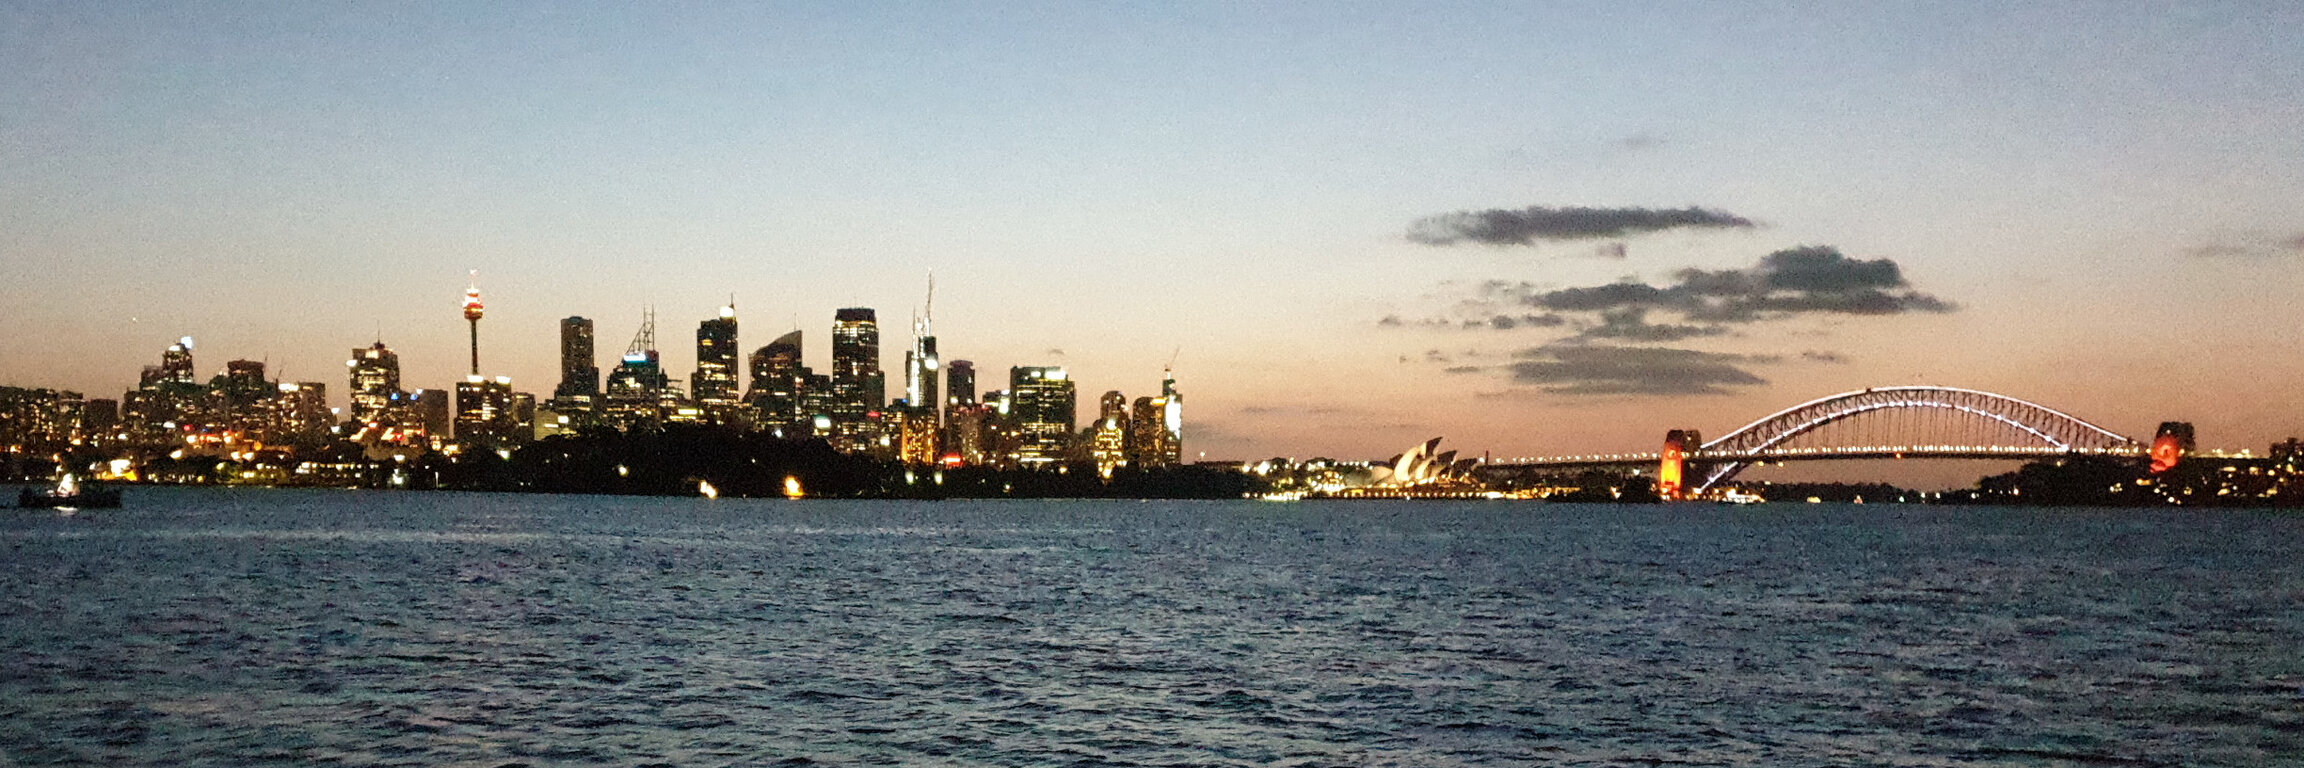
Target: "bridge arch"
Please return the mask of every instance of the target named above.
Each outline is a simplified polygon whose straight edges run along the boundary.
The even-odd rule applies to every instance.
[[[1703,444],[1693,457],[1713,464],[1693,490],[1701,492],[1731,477],[1752,462],[1769,459],[1772,452],[1797,437],[1864,414],[1903,409],[1948,409],[2000,424],[2041,444],[2037,447],[2076,453],[2134,453],[2143,447],[2138,442],[2081,419],[2029,401],[1978,390],[1933,386],[1890,386],[1838,394],[1806,402],[1769,415]]]

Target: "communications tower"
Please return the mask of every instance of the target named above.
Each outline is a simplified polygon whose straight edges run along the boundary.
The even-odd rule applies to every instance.
[[[480,290],[476,287],[477,270],[472,270],[471,280],[465,293],[462,305],[463,314],[470,324],[471,352],[471,376],[480,376],[477,325],[483,315],[483,306],[480,295]]]

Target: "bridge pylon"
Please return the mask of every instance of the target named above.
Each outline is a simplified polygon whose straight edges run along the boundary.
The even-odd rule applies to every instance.
[[[2154,474],[2161,474],[2176,467],[2184,457],[2195,449],[2194,427],[2189,422],[2172,422],[2161,423],[2148,453],[2150,460],[2150,471]]]
[[[1664,441],[1656,484],[1656,490],[1659,500],[1668,502],[1683,500],[1691,496],[1686,481],[1688,458],[1703,444],[1700,431],[1692,429],[1676,429],[1668,431]]]

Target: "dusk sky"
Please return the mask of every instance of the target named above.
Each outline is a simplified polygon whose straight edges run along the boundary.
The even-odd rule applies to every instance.
[[[1152,395],[1172,354],[1187,403],[1187,458],[1383,457],[1428,436],[1499,456],[1655,448],[1669,427],[1720,433],[1799,401],[1870,386],[1928,382],[2028,398],[2140,438],[2165,419],[2194,421],[2203,447],[2255,448],[2304,431],[2304,312],[2304,3],[724,3],[0,3],[0,383],[119,397],[177,336],[193,335],[203,375],[239,358],[266,360],[282,379],[323,381],[341,406],[348,351],[380,338],[401,353],[408,387],[447,387],[464,373],[466,329],[457,307],[470,269],[481,271],[483,369],[544,394],[556,383],[556,320],[594,317],[606,368],[653,305],[668,371],[686,378],[696,325],[734,294],[747,351],[797,326],[821,370],[836,307],[878,308],[885,367],[899,372],[910,319],[933,269],[943,358],[974,360],[993,389],[1011,365],[1064,365],[1079,379],[1084,414],[1105,389]]]

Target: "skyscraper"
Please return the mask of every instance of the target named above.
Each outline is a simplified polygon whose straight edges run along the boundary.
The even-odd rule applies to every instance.
[[[871,416],[884,404],[885,384],[879,361],[879,340],[875,310],[868,308],[843,308],[836,311],[832,343],[833,369],[830,374],[833,392],[832,445],[837,450],[853,453],[874,449],[879,438],[877,423]]]
[[[1062,367],[1017,366],[1011,368],[1009,418],[1016,424],[1020,440],[1015,459],[1018,464],[1032,469],[1062,462],[1077,421],[1075,386]]]
[[[800,412],[800,390],[807,373],[802,364],[802,332],[794,330],[759,348],[750,356],[751,383],[745,399],[757,415],[757,422],[763,430],[796,437],[800,433],[785,433],[778,428],[793,425],[805,417]]]
[[[977,402],[976,380],[973,362],[966,360],[955,360],[949,364],[947,384],[949,388],[946,405],[950,407],[973,405]]]
[[[1100,400],[1100,415],[1092,429],[1090,453],[1100,476],[1109,479],[1118,468],[1127,464],[1129,422],[1126,397],[1120,391],[1107,391]]]
[[[720,308],[718,317],[701,322],[696,334],[697,367],[690,380],[690,395],[711,421],[724,423],[731,420],[739,401],[741,372],[739,368],[738,327],[735,310],[732,303]]]
[[[1181,463],[1182,397],[1176,388],[1172,370],[1165,373],[1160,397],[1141,397],[1136,400],[1130,420],[1129,443],[1129,464],[1139,467],[1172,466]]]
[[[506,450],[525,442],[515,410],[511,379],[507,377],[488,378],[474,375],[455,385],[455,439],[467,450]]]
[[[600,370],[596,361],[594,325],[591,320],[577,315],[560,320],[560,349],[562,377],[554,392],[553,409],[565,413],[590,410],[600,393]]]
[[[655,346],[652,309],[645,310],[643,325],[621,358],[621,364],[609,375],[600,421],[620,429],[648,428],[660,425],[664,418],[664,401],[673,393],[669,378],[662,370],[659,353]]]
[[[366,422],[377,421],[400,397],[400,368],[397,355],[379,340],[372,347],[352,349],[352,358],[346,363],[350,369],[350,392],[352,416],[356,421]]]

